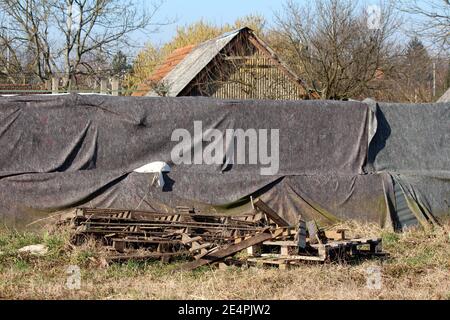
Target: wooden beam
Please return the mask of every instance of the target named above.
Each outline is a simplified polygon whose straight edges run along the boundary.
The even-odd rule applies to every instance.
[[[116,255],[108,256],[105,258],[107,262],[114,262],[130,260],[131,259],[136,260],[155,259],[159,259],[165,257],[169,257],[182,256],[188,254],[187,252],[181,251],[180,252],[170,253],[151,252],[149,253],[144,254],[136,253],[120,255]]]
[[[255,59],[255,57],[253,56],[227,56],[223,58],[225,59],[223,60],[246,60]]]
[[[297,234],[296,233],[297,238],[297,242],[299,247],[303,249],[307,248],[306,247],[306,224],[304,220],[300,219],[299,222],[299,228]]]
[[[281,217],[272,209],[264,202],[260,199],[256,199],[258,200],[254,201],[254,206],[263,212],[273,221],[280,227],[289,227],[290,225],[291,224]]]
[[[59,90],[58,92],[59,87],[58,89],[59,80],[58,77],[54,76],[53,78],[52,76],[51,82],[52,80],[51,84],[51,88],[52,94],[58,94]]]
[[[309,238],[310,245],[311,244],[315,244],[319,242],[318,233],[318,228],[316,222],[313,220],[306,222]]]

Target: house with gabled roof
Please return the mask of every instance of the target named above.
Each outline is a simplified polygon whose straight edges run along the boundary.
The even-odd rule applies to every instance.
[[[249,28],[244,27],[199,44],[180,48],[171,53],[161,65],[157,67],[151,76],[144,83],[140,84],[133,96],[206,96],[225,99],[287,99],[291,100],[310,99],[319,99],[319,94],[313,90],[280,59],[272,49]]]

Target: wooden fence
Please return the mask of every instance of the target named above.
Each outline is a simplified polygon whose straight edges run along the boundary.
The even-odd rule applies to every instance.
[[[100,84],[97,88],[75,88],[71,87],[63,88],[61,86],[61,78],[54,77],[43,84],[0,84],[0,95],[12,95],[19,94],[23,95],[38,94],[49,94],[72,93],[90,93],[109,94],[115,96],[120,96],[123,92],[121,87],[119,78],[101,79]]]

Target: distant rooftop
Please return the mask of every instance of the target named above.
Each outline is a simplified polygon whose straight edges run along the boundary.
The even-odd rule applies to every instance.
[[[439,102],[450,102],[450,88],[436,101]]]
[[[161,82],[167,91],[165,95],[175,97],[181,94],[189,85],[228,45],[232,46],[233,40],[240,36],[247,41],[252,42],[254,46],[270,59],[271,59],[278,68],[287,75],[290,80],[303,90],[308,92],[304,81],[293,72],[279,59],[275,53],[266,43],[256,36],[250,28],[245,27],[221,35],[217,37],[196,45],[192,45],[180,48],[171,53],[162,64],[157,67],[153,73],[145,82],[138,86],[137,92],[133,93],[133,96],[158,96],[158,92],[155,92],[154,85]],[[317,93],[312,94],[317,96]]]
[[[168,73],[174,69],[176,65],[182,61],[192,50],[196,45],[189,45],[184,47],[174,50],[166,59],[162,64],[158,66],[149,78],[143,83],[138,86],[138,91],[132,94],[135,96],[144,96],[152,90],[151,85],[152,82],[158,82],[162,80]]]
[[[166,60],[163,64],[159,66],[147,81],[138,87],[138,92],[134,93],[135,96],[156,95],[151,88],[151,83],[157,82],[162,80],[167,84],[169,88],[168,96],[177,96],[212,59],[236,36],[240,33],[240,31],[248,28],[242,28],[224,34],[195,46],[188,46],[175,50]],[[144,92],[147,88],[149,92]]]

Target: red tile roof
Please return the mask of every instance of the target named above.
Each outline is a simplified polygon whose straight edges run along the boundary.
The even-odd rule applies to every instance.
[[[189,45],[175,50],[170,54],[162,64],[155,68],[154,72],[152,74],[146,81],[138,86],[137,91],[132,94],[132,96],[145,96],[151,89],[151,84],[159,81],[165,77],[168,73],[174,69],[176,65],[182,61],[192,50],[196,45]]]

